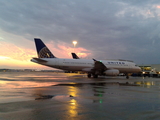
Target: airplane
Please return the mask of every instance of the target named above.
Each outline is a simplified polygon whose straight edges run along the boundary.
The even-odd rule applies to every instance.
[[[72,71],[82,71],[87,73],[88,78],[92,78],[90,77],[93,76],[93,78],[97,78],[99,76],[116,76],[120,74],[121,73],[125,73],[128,80],[129,76],[129,73],[137,73],[141,72],[141,68],[137,66],[134,62],[130,61],[118,60],[105,60],[87,59],[71,59],[59,58],[55,57],[47,47],[42,41],[42,40],[38,38],[34,38],[35,43],[38,56],[38,58],[32,58],[31,61],[36,63],[54,68],[63,70]]]

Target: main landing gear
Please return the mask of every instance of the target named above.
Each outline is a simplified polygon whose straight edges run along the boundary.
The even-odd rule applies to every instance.
[[[88,73],[87,77],[90,78],[91,78],[92,74],[93,76],[93,78],[98,78],[98,76],[99,75],[95,74]]]
[[[126,79],[129,79],[129,76],[126,76]]]
[[[126,79],[129,79],[129,75],[127,73],[126,75]]]
[[[91,78],[91,74],[89,72],[87,76],[89,78]]]
[[[98,78],[98,76],[99,75],[95,74],[94,73],[93,78]]]

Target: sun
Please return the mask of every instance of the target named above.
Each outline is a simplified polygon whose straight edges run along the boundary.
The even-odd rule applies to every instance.
[[[0,60],[4,60],[9,59],[9,57],[1,56],[0,55]]]

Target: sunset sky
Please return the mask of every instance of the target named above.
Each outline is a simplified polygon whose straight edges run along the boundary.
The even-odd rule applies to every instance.
[[[160,64],[160,1],[156,0],[110,0],[40,0],[25,0],[27,1],[19,0],[0,0],[0,68],[28,69],[50,69],[50,68],[30,62],[31,57],[37,57],[34,41],[34,38],[41,38],[56,57],[61,58],[71,58],[71,52],[76,52],[79,57],[87,59],[123,59],[132,60],[138,64]],[[77,39],[78,43],[74,49],[72,41]]]

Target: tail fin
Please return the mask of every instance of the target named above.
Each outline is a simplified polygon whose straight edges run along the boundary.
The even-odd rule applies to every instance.
[[[71,53],[74,60],[75,59],[80,59],[75,53]]]
[[[39,58],[56,58],[50,51],[47,47],[42,41],[42,40],[38,38],[34,38],[37,51],[38,57]]]

